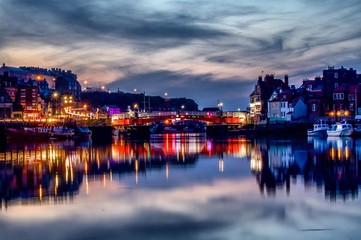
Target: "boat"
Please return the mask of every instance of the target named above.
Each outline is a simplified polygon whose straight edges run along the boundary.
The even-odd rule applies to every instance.
[[[52,126],[48,134],[51,139],[65,139],[74,137],[75,134],[73,129],[68,128],[63,126]]]
[[[20,140],[39,139],[49,139],[49,136],[50,128],[44,127],[6,127],[5,130],[7,138],[7,139],[14,140]]]
[[[75,137],[82,138],[91,138],[92,134],[92,131],[87,127],[81,126],[83,127],[78,126],[74,128],[74,131]]]
[[[337,137],[352,136],[354,132],[354,130],[351,124],[350,124],[345,121],[341,122],[337,122],[336,124],[331,125],[331,127],[328,131],[327,129],[327,136],[332,137]]]
[[[311,129],[307,130],[307,134],[308,136],[325,137],[327,136],[327,130],[329,130],[330,129],[328,124],[322,122],[313,124],[313,129]]]

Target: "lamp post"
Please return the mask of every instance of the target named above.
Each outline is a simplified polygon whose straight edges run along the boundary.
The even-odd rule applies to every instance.
[[[143,94],[143,112],[146,112],[146,98],[145,91],[144,91],[140,94]],[[137,93],[138,89],[136,88],[134,88],[133,91],[135,94]],[[148,101],[149,101],[148,103],[149,105],[149,111],[150,111],[150,96]]]
[[[52,115],[57,114],[58,102],[59,93],[57,92],[53,92],[52,95]]]

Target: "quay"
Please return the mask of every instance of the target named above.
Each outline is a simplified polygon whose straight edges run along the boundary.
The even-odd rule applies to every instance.
[[[307,129],[310,128],[310,124],[302,123],[293,124],[289,123],[277,124],[254,125],[230,124],[224,122],[220,124],[218,119],[215,123],[206,123],[202,132],[205,133],[208,138],[216,140],[224,140],[230,137],[246,136],[250,137],[300,137],[307,136]],[[117,129],[126,139],[141,140],[149,140],[152,133],[152,125],[147,118],[148,123],[144,123],[144,119],[135,119],[136,123],[135,124],[128,120],[128,124],[119,124],[119,122],[102,121],[97,121],[97,124],[89,122],[76,122],[66,123],[69,125],[73,125],[80,124],[89,128],[92,132],[92,139],[94,143],[111,143],[114,132]],[[2,123],[0,127],[0,144],[6,142],[6,127],[33,126],[38,126],[40,123],[28,122],[13,121],[13,122]],[[171,121],[171,117],[167,120],[162,121]],[[141,122],[144,124],[137,124]],[[187,121],[184,118],[183,121]]]

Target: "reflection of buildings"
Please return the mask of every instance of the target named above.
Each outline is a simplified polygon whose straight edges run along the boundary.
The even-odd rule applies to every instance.
[[[291,145],[280,144],[267,142],[265,143],[255,144],[255,145],[251,152],[251,156],[250,165],[251,169],[256,176],[260,189],[263,194],[265,189],[269,195],[274,195],[276,191],[276,187],[281,187],[285,185],[288,194],[290,190],[290,180],[291,176],[294,176],[299,173],[300,165],[302,165],[303,154],[294,154],[293,150]]]
[[[114,175],[134,175],[136,183],[140,174],[144,174],[148,171],[163,169],[167,179],[170,173],[170,168],[182,168],[193,166],[198,160],[200,155],[218,158],[218,170],[223,172],[225,163],[222,156],[245,157],[248,144],[245,140],[215,143],[207,140],[203,137],[196,138],[183,135],[169,135],[164,138],[152,140],[151,142],[131,142],[121,139],[111,145],[97,146],[92,146],[91,142],[57,141],[53,142],[21,143],[10,143],[4,148],[0,149],[0,198],[4,206],[17,202],[25,203],[58,202],[67,201],[75,197],[84,181],[86,193],[89,193],[89,181],[112,181]]]
[[[353,139],[344,138],[316,139],[308,139],[308,146],[303,146],[293,142],[287,143],[267,142],[255,143],[250,153],[251,158],[250,162],[250,166],[256,177],[262,193],[266,189],[268,194],[275,194],[276,188],[286,186],[286,191],[289,193],[291,185],[289,180],[296,181],[298,175],[303,176],[306,188],[315,184],[319,188],[323,186],[325,190],[325,195],[332,200],[339,198],[356,197],[358,193],[358,187],[360,183],[358,162],[359,158],[355,151]]]
[[[356,150],[354,147],[356,140],[349,138],[328,138],[326,139],[314,139],[314,142],[320,142],[316,145],[328,146],[321,155],[319,150],[315,149],[315,154],[309,157],[309,160],[305,170],[305,180],[308,184],[312,183],[316,183],[317,186],[324,186],[326,197],[336,201],[337,198],[346,199],[350,197],[353,198],[357,197],[358,193],[358,187],[360,183],[358,161],[361,159],[356,154]]]
[[[76,156],[74,151],[67,148],[70,146],[57,143],[50,143],[44,144],[40,143],[36,144],[10,146],[6,151],[0,153],[0,195],[1,203],[0,207],[7,206],[10,201],[18,200],[22,203],[60,202],[72,199],[77,193],[82,180],[82,172],[77,171],[80,154]],[[81,153],[83,149],[80,148],[77,150]]]

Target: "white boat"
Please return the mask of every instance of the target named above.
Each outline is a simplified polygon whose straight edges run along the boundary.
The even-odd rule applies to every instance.
[[[327,130],[327,136],[334,137],[349,136],[353,135],[354,131],[354,130],[351,124],[350,124],[345,121],[341,122],[339,122],[335,124],[331,125],[331,126],[330,130]]]
[[[313,124],[313,129],[311,129],[307,130],[308,137],[309,136],[315,136],[322,137],[322,136],[326,137],[327,135],[327,130],[330,130],[329,125],[322,122],[318,123]]]

